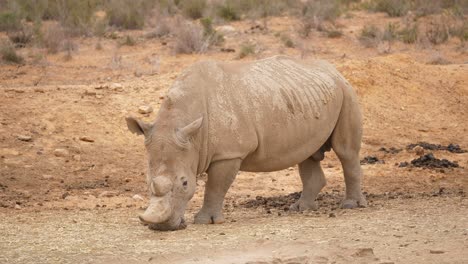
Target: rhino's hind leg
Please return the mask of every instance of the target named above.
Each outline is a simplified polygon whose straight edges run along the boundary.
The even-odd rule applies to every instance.
[[[359,153],[361,145],[362,133],[362,129],[361,114],[356,101],[345,98],[341,113],[331,139],[332,147],[340,160],[343,169],[346,188],[346,196],[342,203],[342,208],[347,208],[366,207],[367,203],[365,198],[362,194],[361,189],[361,175],[362,175],[359,157]]]
[[[210,165],[208,172],[208,180],[205,187],[204,200],[202,208],[196,215],[194,221],[195,224],[219,224],[224,222],[224,218],[222,212],[222,208],[225,196],[228,190],[235,178],[240,168],[241,160],[239,159],[234,159],[232,160],[228,160],[218,161]]]
[[[299,164],[299,171],[301,179],[303,186],[303,190],[300,198],[298,201],[291,205],[290,209],[296,211],[313,210],[317,210],[318,206],[315,200],[316,200],[317,196],[320,191],[326,184],[326,180],[322,169],[320,165],[320,159],[317,159],[313,156]]]

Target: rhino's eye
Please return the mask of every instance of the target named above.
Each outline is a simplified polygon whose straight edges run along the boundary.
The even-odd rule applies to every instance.
[[[188,183],[187,181],[183,181],[182,185],[185,187],[187,187]]]

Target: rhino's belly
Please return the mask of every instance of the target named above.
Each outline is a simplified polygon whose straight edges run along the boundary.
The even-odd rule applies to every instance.
[[[336,125],[340,112],[341,100],[337,100],[321,111],[321,116],[317,118],[310,116],[307,118],[285,119],[279,114],[271,116],[271,119],[257,124],[257,130],[258,144],[257,148],[244,159],[240,169],[243,171],[250,171],[254,172],[265,171],[274,171],[284,169],[295,165],[305,160],[315,153],[330,137]]]

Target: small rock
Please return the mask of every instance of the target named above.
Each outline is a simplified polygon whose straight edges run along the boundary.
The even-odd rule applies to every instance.
[[[332,212],[332,213],[329,214],[329,217],[332,218],[336,217],[336,214]]]
[[[417,146],[413,148],[413,150],[416,154],[420,156],[424,155],[424,148],[420,146]]]
[[[118,83],[112,83],[110,86],[111,89],[117,91],[123,91],[123,87],[122,84]]]
[[[128,183],[129,182],[131,181],[131,178],[125,178],[124,181]]]
[[[223,232],[222,232],[220,233],[218,234],[220,235],[227,235]]]
[[[143,197],[137,194],[136,193],[133,197],[132,195],[132,199],[138,201],[143,201],[144,200]]]
[[[153,108],[150,106],[140,106],[138,110],[139,113],[144,114],[148,114],[152,112],[153,112]]]
[[[66,192],[62,194],[62,199],[64,199],[68,196],[71,195],[67,192]]]
[[[45,180],[52,180],[53,178],[53,176],[51,175],[42,175],[42,178]]]
[[[32,141],[32,137],[27,135],[18,135],[17,138],[18,140],[28,142]]]
[[[430,253],[433,254],[442,254],[446,252],[442,250],[441,250],[430,250]]]
[[[100,84],[102,85],[98,85],[94,87],[94,89],[99,90],[108,88],[108,86],[104,84]]]
[[[55,149],[53,152],[53,154],[57,157],[65,157],[69,155],[69,151],[65,149]]]
[[[86,142],[94,142],[94,139],[91,138],[87,136],[86,136],[79,137],[80,140]]]
[[[101,195],[100,193],[98,197],[102,198],[103,197],[113,197],[117,195],[118,193],[115,191],[105,191],[101,193]]]
[[[84,95],[91,96],[95,96],[97,93],[95,91],[87,90],[84,92]]]
[[[40,93],[44,93],[46,91],[42,88],[34,88],[34,92]]]
[[[77,161],[80,161],[81,160],[81,156],[79,155],[73,155],[73,159]]]
[[[14,208],[18,210],[22,209],[22,208],[19,204],[15,204]]]

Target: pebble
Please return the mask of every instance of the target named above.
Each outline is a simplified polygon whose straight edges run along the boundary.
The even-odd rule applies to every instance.
[[[95,96],[97,93],[95,91],[87,90],[84,92],[84,95],[91,96]]]
[[[413,148],[413,152],[414,150],[416,154],[420,156],[423,156],[424,154],[424,148],[420,146],[417,146]]]
[[[94,142],[94,139],[91,138],[87,136],[86,136],[79,137],[80,140],[86,142]]]
[[[111,89],[117,91],[123,91],[123,87],[122,84],[118,83],[112,83],[110,86]]]
[[[333,218],[337,216],[336,215],[335,213],[331,213],[330,212],[329,217]]]
[[[57,157],[65,157],[69,155],[69,154],[68,150],[64,149],[55,149],[53,152],[53,154]]]
[[[137,194],[136,193],[133,197],[132,195],[132,199],[138,201],[143,201],[144,200],[143,197]]]
[[[430,253],[433,254],[442,254],[446,252],[442,250],[441,250],[430,250]]]
[[[113,197],[117,195],[119,193],[115,191],[105,191],[101,193],[101,195],[100,193],[98,197],[102,198],[103,197]]]
[[[20,205],[16,204],[15,204],[14,208],[18,210],[22,209],[22,207]]]
[[[18,140],[28,142],[32,141],[32,137],[27,135],[18,135],[17,138]]]
[[[81,156],[79,155],[73,155],[73,159],[77,161],[80,161],[81,160]]]
[[[53,176],[51,175],[42,175],[42,178],[45,180],[49,180],[53,179]]]
[[[138,112],[142,114],[148,114],[152,112],[153,112],[153,108],[150,106],[141,106],[138,108]]]
[[[34,92],[41,93],[45,93],[45,90],[42,88],[34,88]]]

